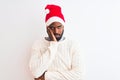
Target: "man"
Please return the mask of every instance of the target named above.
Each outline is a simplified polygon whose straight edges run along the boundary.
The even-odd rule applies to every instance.
[[[33,45],[32,50],[32,54],[30,60],[30,69],[35,79],[36,80],[83,80],[82,77],[83,72],[82,71],[82,62],[81,58],[82,56],[79,48],[78,43],[63,36],[64,32],[64,30],[65,20],[63,15],[61,11],[61,7],[60,6],[51,4],[46,6],[45,9],[47,11],[46,15],[45,24],[46,22],[46,27],[48,35],[48,37],[46,37],[41,40],[37,40]]]

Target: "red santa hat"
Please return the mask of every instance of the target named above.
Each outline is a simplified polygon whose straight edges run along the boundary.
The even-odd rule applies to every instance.
[[[59,22],[63,24],[64,25],[65,24],[65,20],[61,10],[61,7],[57,5],[51,4],[52,5],[47,5],[45,8],[46,15],[45,22],[48,27],[51,23],[55,22]]]

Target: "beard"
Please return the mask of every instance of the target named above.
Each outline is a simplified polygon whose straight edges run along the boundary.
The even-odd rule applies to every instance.
[[[60,34],[54,33],[56,34],[54,34],[58,42],[62,37],[64,32],[64,29],[63,32]]]

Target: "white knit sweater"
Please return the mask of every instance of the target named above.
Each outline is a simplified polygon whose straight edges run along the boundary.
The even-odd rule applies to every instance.
[[[75,42],[72,40],[66,38],[65,40],[58,42],[50,41],[44,40],[46,39],[38,40],[36,41],[32,47],[32,54],[30,59],[30,63],[29,66],[32,73],[35,78],[36,78],[40,77],[45,71],[45,80],[83,80],[82,77],[82,72],[83,74],[81,58],[82,56],[80,51],[80,47],[79,47],[77,42]]]

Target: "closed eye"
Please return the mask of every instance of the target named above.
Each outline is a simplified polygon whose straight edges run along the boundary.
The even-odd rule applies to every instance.
[[[56,27],[59,29],[62,28],[62,25]]]

